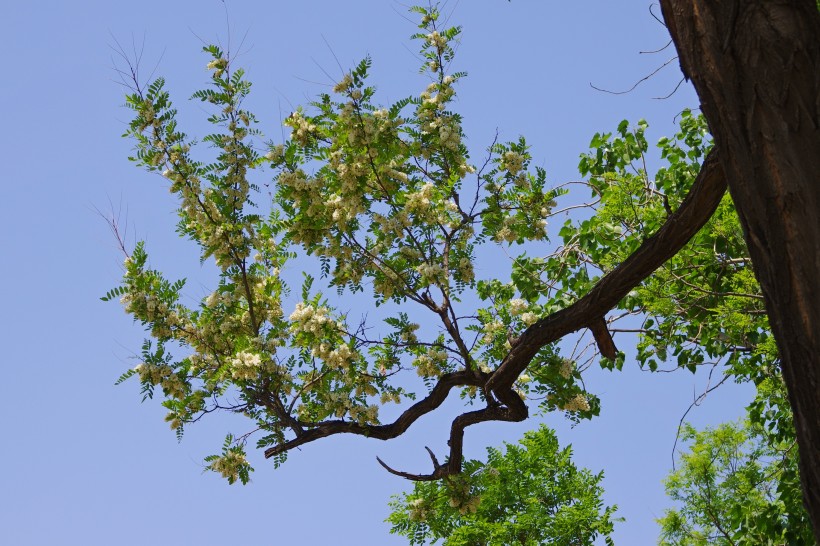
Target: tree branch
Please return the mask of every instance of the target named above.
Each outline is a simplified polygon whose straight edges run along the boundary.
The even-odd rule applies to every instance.
[[[342,433],[350,433],[383,440],[391,439],[399,436],[407,430],[417,419],[439,407],[444,401],[449,393],[450,389],[456,386],[482,386],[489,375],[481,372],[477,373],[473,371],[465,370],[457,372],[444,374],[432,390],[426,397],[410,407],[399,416],[393,423],[385,425],[362,425],[354,422],[338,420],[322,422],[293,439],[265,450],[265,457],[268,458],[324,437]]]
[[[486,421],[522,421],[528,417],[527,406],[512,388],[515,381],[542,347],[582,328],[598,331],[603,316],[634,288],[680,250],[705,224],[715,211],[725,192],[727,184],[717,157],[714,148],[707,157],[691,189],[677,211],[669,217],[662,227],[621,264],[605,276],[584,296],[567,308],[541,319],[526,330],[516,341],[498,369],[490,374],[465,370],[443,375],[428,396],[409,408],[390,425],[366,425],[345,421],[327,421],[319,424],[291,440],[267,449],[264,457],[269,458],[320,438],[341,433],[352,433],[382,440],[392,439],[402,434],[420,417],[438,408],[454,386],[483,386],[496,400],[487,400],[487,407],[459,415],[452,422],[449,441],[450,453],[446,463],[440,465],[430,451],[434,469],[431,474],[413,474],[393,469],[379,459],[379,463],[391,473],[416,481],[435,480],[462,471],[464,430],[469,426]],[[606,336],[611,344],[611,336],[606,331]]]
[[[541,319],[531,326],[522,334],[488,382],[487,387],[496,393],[510,387],[542,347],[578,330],[589,326],[616,306],[618,302],[676,253],[704,226],[716,209],[726,190],[727,183],[718,159],[718,152],[714,148],[708,155],[692,187],[678,209],[653,236],[649,237],[632,255],[604,277],[584,296],[567,308]]]

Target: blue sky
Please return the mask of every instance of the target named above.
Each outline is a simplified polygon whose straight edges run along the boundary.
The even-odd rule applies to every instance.
[[[116,304],[99,302],[99,296],[119,281],[121,254],[95,209],[121,208],[131,235],[147,241],[154,265],[174,276],[191,276],[200,287],[208,284],[208,269],[200,270],[195,250],[174,237],[174,204],[162,179],[141,172],[126,160],[132,144],[121,138],[128,116],[112,65],[114,38],[127,48],[144,45],[143,67],[165,77],[190,134],[202,129],[203,109],[185,98],[208,82],[201,40],[231,45],[255,86],[251,104],[268,136],[279,138],[279,120],[341,76],[336,59],[347,69],[368,53],[373,59],[372,79],[384,104],[422,90],[427,84],[420,76],[405,5],[389,1],[226,2],[214,0],[143,1],[139,2],[17,2],[4,6],[1,26],[6,45],[0,94],[5,129],[0,135],[3,198],[0,202],[0,243],[3,259],[0,299],[3,303],[0,412],[4,440],[0,455],[0,535],[6,544],[231,544],[250,541],[260,544],[403,544],[384,524],[389,496],[410,487],[375,464],[375,455],[408,470],[428,468],[423,445],[442,451],[457,402],[422,421],[404,437],[388,443],[339,436],[304,447],[277,470],[252,453],[257,470],[249,487],[233,486],[202,469],[201,458],[217,450],[225,433],[235,421],[227,417],[191,429],[180,445],[162,420],[164,412],[157,403],[140,404],[136,383],[113,387],[114,380],[134,362],[143,334]],[[465,29],[456,64],[470,74],[460,87],[457,102],[471,146],[479,153],[498,131],[503,140],[527,135],[536,164],[545,166],[552,184],[577,179],[576,160],[596,131],[612,131],[621,119],[650,121],[650,141],[671,133],[675,114],[698,103],[687,84],[668,100],[652,99],[669,93],[681,79],[675,61],[628,95],[605,94],[589,86],[624,90],[674,56],[674,51],[643,55],[668,43],[667,31],[649,14],[647,2],[450,1],[444,10]],[[707,380],[687,374],[648,374],[629,361],[623,373],[591,372],[587,383],[605,404],[600,418],[571,429],[560,415],[545,418],[565,443],[573,443],[578,464],[606,472],[607,503],[617,503],[627,521],[617,528],[618,544],[652,544],[658,532],[653,520],[667,506],[660,481],[669,470],[677,422]],[[689,415],[695,424],[717,423],[740,415],[750,393],[728,384]],[[490,424],[467,430],[467,456],[481,457],[486,446],[516,440],[539,420],[518,424]]]

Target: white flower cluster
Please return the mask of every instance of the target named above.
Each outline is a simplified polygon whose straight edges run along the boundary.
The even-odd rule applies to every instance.
[[[563,359],[560,366],[559,373],[563,378],[568,379],[571,377],[575,367],[574,361],[567,359]]]
[[[326,394],[325,399],[325,409],[332,414],[341,419],[352,405],[352,403],[347,393],[339,391],[333,391]]]
[[[208,222],[203,224],[195,222],[190,225],[198,232],[204,246],[211,250],[217,264],[224,271],[236,263],[237,257],[245,258],[249,254],[250,246],[242,225],[225,223],[218,225]],[[210,189],[205,192],[207,199],[206,203],[212,203],[213,195]],[[215,205],[212,210],[216,211]]]
[[[341,157],[331,159],[331,167],[335,172],[340,183],[338,193],[347,200],[358,199],[361,192],[360,183],[360,179],[371,174],[371,167],[368,163],[367,159],[351,160],[347,162],[343,162]],[[365,209],[363,207],[357,212],[361,212]]]
[[[362,204],[360,199],[354,199],[346,198],[339,194],[335,194],[326,200],[326,207],[333,221],[340,229],[344,230],[351,220],[364,211]]]
[[[488,323],[484,325],[483,329],[485,333],[483,337],[483,342],[486,344],[491,344],[495,338],[498,333],[506,331],[504,324],[498,321],[493,321],[495,322]]]
[[[266,321],[273,322],[279,319],[283,316],[283,312],[281,308],[281,301],[277,294],[275,287],[280,283],[278,276],[279,273],[278,268],[273,268],[270,275],[250,276],[249,281],[252,291],[252,297],[254,301],[255,311],[257,321]],[[250,319],[249,310],[245,310],[247,316],[242,319],[244,323],[249,324]]]
[[[346,344],[341,344],[332,350],[328,343],[322,343],[311,350],[312,355],[321,359],[329,366],[334,369],[342,369],[356,359],[358,355]]]
[[[324,395],[325,399],[324,409],[339,418],[349,415],[352,420],[356,421],[360,424],[378,424],[378,406],[374,405],[359,406],[354,404],[347,392],[343,391],[333,391]],[[305,407],[301,405],[300,410]]]
[[[538,317],[535,313],[529,312],[524,312],[520,317],[521,322],[526,326],[530,326],[538,321]]]
[[[544,240],[547,236],[547,227],[548,223],[545,217],[540,219],[535,222],[539,229],[538,235],[534,238],[537,240]],[[548,213],[541,213],[545,216]]]
[[[281,159],[284,155],[284,146],[280,144],[279,145],[275,145],[266,153],[265,158],[271,161],[276,161]]]
[[[181,420],[177,413],[172,411],[165,415],[164,420],[169,423],[171,430],[175,430],[181,427],[183,423],[182,418]]]
[[[431,200],[434,188],[433,184],[431,182],[427,182],[421,187],[419,191],[407,194],[405,205],[405,210],[409,213],[424,215],[429,209],[431,205]]]
[[[589,403],[585,395],[579,393],[576,395],[560,408],[566,411],[589,411],[590,407]]]
[[[441,265],[424,262],[416,267],[416,271],[421,275],[422,280],[430,284],[439,283],[443,284],[446,283],[446,273],[444,269]]]
[[[231,450],[224,455],[212,461],[208,468],[213,471],[220,473],[223,477],[228,479],[232,483],[239,479],[239,472],[242,467],[249,466],[244,454]]]
[[[422,377],[439,377],[442,373],[442,368],[447,364],[447,353],[441,349],[430,349],[424,354],[418,356],[412,361],[417,370],[417,374]]]
[[[467,257],[464,257],[459,260],[458,264],[457,273],[456,277],[466,283],[471,283],[474,281],[475,277],[473,262]]]
[[[473,496],[469,496],[465,498],[453,497],[449,498],[449,505],[454,508],[457,508],[461,515],[471,514],[476,512],[481,500],[481,496],[475,495]]]
[[[403,236],[403,231],[412,225],[412,221],[405,208],[388,217],[378,213],[372,213],[372,220],[379,228],[379,232],[385,240],[395,241]],[[416,248],[403,246],[399,248],[399,252],[403,253],[414,252],[418,253],[416,257],[421,257],[421,253]]]
[[[219,78],[227,68],[229,63],[227,59],[223,58],[214,59],[209,62],[206,67],[207,70],[214,70],[214,77]]]
[[[373,277],[373,288],[376,293],[387,299],[403,292],[404,284],[403,279],[392,269],[388,267],[377,267],[382,276]]]
[[[385,404],[391,402],[398,404],[401,402],[401,395],[397,392],[391,392],[383,391],[380,396],[380,403]]]
[[[308,192],[318,188],[316,182],[307,180],[305,174],[301,171],[284,171],[279,174],[278,180],[278,184],[284,186],[288,187],[297,192]]]
[[[262,363],[260,354],[243,351],[238,353],[231,361],[231,371],[233,379],[242,380],[251,380],[257,378],[261,368]]]
[[[409,323],[402,332],[400,338],[402,342],[409,344],[414,344],[418,342],[418,339],[415,333],[420,327],[420,325],[416,323]]]
[[[513,151],[507,151],[502,155],[501,162],[501,167],[512,175],[515,175],[522,170],[525,157],[518,153]]]
[[[423,116],[420,112],[419,119],[427,119],[422,125],[422,133],[427,134],[438,133],[439,141],[442,147],[448,150],[457,151],[461,142],[461,127],[458,121],[454,117],[448,116]],[[425,102],[434,105],[439,109],[444,109],[446,103],[445,99],[448,98],[448,94],[440,91],[436,96],[430,97],[426,92],[421,95]],[[460,174],[463,175],[470,171],[470,166],[459,167]]]
[[[341,329],[341,326],[336,323],[329,315],[329,308],[322,306],[317,307],[311,304],[299,302],[289,318],[292,323],[290,328],[293,333],[304,332],[319,335],[328,324],[336,327],[336,329]]]
[[[173,374],[173,370],[170,366],[145,363],[140,363],[134,369],[138,374],[141,382],[153,385],[160,385],[163,389],[167,396],[180,399],[185,396],[185,387],[184,383],[177,375]]]
[[[361,424],[378,424],[378,415],[379,407],[375,405],[368,405],[366,406],[354,406],[349,409],[348,413],[351,419],[360,423]]]
[[[458,150],[461,140],[461,129],[459,123],[453,118],[443,118],[443,122],[440,124],[439,131],[439,136],[441,144],[444,148],[454,151]],[[440,92],[438,96],[442,96]]]
[[[291,138],[303,146],[307,144],[310,138],[312,133],[316,130],[316,126],[308,121],[299,111],[294,112],[285,120],[284,125],[291,127],[293,130],[291,134]]]
[[[451,84],[455,81],[452,76],[446,76],[442,83],[431,83],[424,92],[419,95],[424,104],[434,106],[437,110],[444,111],[446,102],[447,104],[455,94],[455,91]]]
[[[524,299],[517,298],[510,300],[509,305],[509,311],[512,316],[516,316],[520,315],[525,312],[528,308],[528,304]]]
[[[428,506],[423,498],[418,498],[408,503],[408,517],[410,520],[422,523],[426,521],[429,515],[433,510]]]
[[[344,93],[349,90],[353,83],[352,75],[348,73],[333,87],[333,92],[339,94]]]
[[[124,305],[127,313],[135,315],[144,320],[151,322],[163,317],[169,310],[168,305],[160,301],[156,295],[150,292],[138,292],[132,291],[120,297],[120,303]]]
[[[447,44],[447,38],[439,33],[438,31],[434,31],[431,33],[427,34],[426,39],[429,44],[432,45],[438,49],[441,50],[445,48]]]
[[[513,230],[509,227],[505,225],[505,226],[498,230],[494,236],[494,240],[499,243],[504,242],[513,243],[517,238],[517,236]]]

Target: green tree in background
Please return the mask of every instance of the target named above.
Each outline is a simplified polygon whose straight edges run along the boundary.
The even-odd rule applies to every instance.
[[[392,532],[407,536],[412,545],[442,539],[446,546],[478,546],[508,544],[534,545],[546,543],[557,546],[590,544],[598,537],[606,537],[606,544],[612,544],[610,537],[616,507],[605,507],[601,498],[603,490],[600,484],[603,475],[576,468],[571,459],[571,448],[560,449],[555,433],[542,425],[538,430],[526,433],[519,445],[505,444],[505,452],[490,447],[486,464],[472,460],[466,461],[461,475],[434,482],[417,483],[413,492],[395,498],[391,505],[394,510],[388,521],[393,524]]]
[[[794,441],[788,445],[772,445],[765,433],[747,423],[730,423],[699,431],[687,425],[681,437],[691,443],[688,452],[681,456],[680,467],[666,479],[666,489],[671,498],[680,503],[679,508],[667,510],[659,522],[661,526],[661,546],[786,544],[811,546],[815,543],[800,494]]]

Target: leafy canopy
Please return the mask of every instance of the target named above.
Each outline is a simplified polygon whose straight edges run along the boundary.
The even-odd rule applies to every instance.
[[[690,443],[689,450],[680,457],[680,467],[666,479],[666,490],[670,497],[679,503],[679,508],[667,509],[660,520],[662,546],[735,545],[783,544],[811,546],[815,544],[810,522],[803,506],[797,471],[797,461],[794,442],[787,444],[773,442],[770,434],[756,426],[741,421],[699,431],[688,425],[684,427],[682,438]]]
[[[487,462],[466,461],[463,473],[437,482],[417,483],[412,493],[393,498],[391,505],[394,511],[388,519],[392,526],[391,532],[407,537],[411,545],[442,540],[446,546],[482,546],[507,544],[571,546],[577,544],[590,544],[598,537],[605,537],[606,544],[612,545],[613,515],[617,507],[605,507],[601,498],[604,489],[599,485],[604,475],[577,468],[571,461],[572,451],[570,447],[560,448],[554,432],[542,425],[538,430],[526,433],[519,445],[505,444],[505,452],[489,447]]]
[[[209,120],[218,129],[201,140],[216,150],[216,160],[208,163],[195,159],[195,142],[179,129],[173,104],[161,78],[126,97],[134,116],[126,135],[137,142],[133,161],[150,171],[162,173],[179,201],[179,233],[199,245],[202,261],[213,260],[219,271],[214,290],[192,308],[181,301],[185,280],[171,281],[150,266],[145,245],[140,242],[126,260],[123,283],[103,299],[119,297],[127,312],[144,325],[151,337],[144,345],[140,364],[121,378],[137,377],[147,398],[161,390],[171,427],[181,435],[185,426],[219,410],[247,415],[254,423],[252,433],[228,436],[221,455],[209,457],[210,466],[231,481],[247,481],[250,469],[244,449],[251,437],[279,464],[291,448],[319,437],[344,432],[380,437],[397,435],[422,413],[434,409],[452,387],[459,387],[467,401],[493,405],[480,387],[504,357],[513,338],[543,315],[572,301],[566,290],[535,291],[528,276],[510,284],[495,278],[477,279],[473,263],[479,249],[546,240],[547,220],[563,190],[547,188],[544,169],[532,169],[525,139],[492,145],[480,165],[471,164],[458,114],[450,109],[462,72],[448,73],[460,28],[438,29],[436,10],[413,8],[421,17],[419,39],[425,63],[422,72],[431,80],[424,91],[383,109],[374,104],[376,90],[366,83],[371,60],[364,60],[307,109],[298,108],[284,123],[292,130],[286,143],[260,143],[256,117],[242,106],[252,86],[217,46],[208,46],[211,86],[192,95],[215,109]],[[534,390],[546,409],[564,408],[575,418],[593,416],[598,410],[597,398],[585,391],[577,368],[549,345],[533,363]],[[281,271],[298,256],[316,258],[323,285],[337,294],[337,305],[305,274],[294,302],[292,283]],[[381,426],[379,416],[381,405],[417,399],[402,371],[421,377],[426,387],[426,404],[411,406],[398,421]],[[382,326],[365,325],[341,310],[345,296],[362,293],[384,310]],[[264,194],[252,179],[263,166],[275,171],[274,205],[260,204]],[[522,398],[529,388],[524,376],[518,385]]]
[[[137,377],[145,399],[161,390],[169,424],[181,438],[184,427],[220,410],[251,418],[250,432],[227,435],[220,453],[205,458],[210,468],[233,482],[250,479],[245,447],[251,440],[279,465],[293,447],[340,432],[388,439],[400,435],[420,416],[437,408],[453,387],[491,418],[517,421],[527,415],[522,399],[537,401],[542,411],[564,410],[574,420],[597,415],[600,401],[583,386],[582,372],[595,358],[594,347],[582,335],[578,351],[563,357],[555,343],[543,347],[515,383],[517,395],[503,404],[524,409],[506,414],[484,387],[520,334],[538,320],[571,305],[661,227],[679,206],[694,180],[711,143],[702,118],[682,112],[679,134],[658,143],[665,166],[650,177],[645,168],[647,123],[621,123],[615,133],[597,134],[578,165],[592,200],[580,206],[595,212],[582,220],[567,219],[558,231],[559,244],[551,254],[536,253],[547,241],[547,219],[579,205],[556,208],[566,188],[548,186],[544,169],[533,168],[525,138],[491,145],[477,163],[464,143],[460,115],[451,108],[463,72],[450,72],[460,28],[439,29],[435,9],[413,8],[421,18],[418,33],[427,88],[388,107],[376,106],[376,89],[368,84],[369,58],[342,76],[332,91],[286,118],[291,135],[284,143],[262,142],[256,117],[242,106],[252,86],[219,47],[207,46],[212,85],[191,97],[212,106],[215,131],[201,139],[217,153],[211,162],[196,160],[196,141],[182,132],[162,78],[126,97],[134,116],[126,135],[136,141],[135,163],[164,175],[179,203],[179,232],[199,246],[202,259],[218,266],[214,289],[194,306],[181,303],[185,280],[170,281],[150,265],[143,242],[127,256],[123,283],[103,299],[118,298],[150,334],[142,348],[141,363],[120,378]],[[608,326],[617,333],[619,319],[640,316],[638,361],[653,370],[674,356],[676,368],[720,367],[735,378],[766,386],[779,378],[777,356],[731,202],[727,196],[708,226],[685,249],[621,301]],[[765,395],[758,398],[749,413],[753,422],[769,425],[785,442],[792,433],[784,403]],[[475,260],[480,255],[511,255],[509,280],[497,269],[487,278],[476,277]],[[351,301],[372,301],[381,323],[359,320],[348,311]],[[319,275],[294,279],[282,272],[311,258]],[[274,172],[273,203],[267,202],[257,178],[264,167]],[[380,411],[391,402],[404,408],[393,422],[381,423]],[[600,362],[611,369],[623,365],[623,356]],[[462,428],[483,420],[464,413]]]

